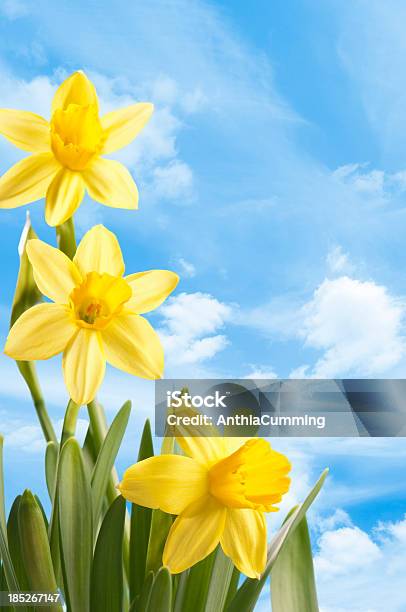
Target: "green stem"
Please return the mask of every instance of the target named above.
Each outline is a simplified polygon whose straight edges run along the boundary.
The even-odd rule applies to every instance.
[[[76,244],[75,231],[73,217],[72,217],[62,224],[56,227],[57,244],[59,249],[67,255],[72,260],[74,256],[76,251]]]
[[[80,406],[71,400],[70,400],[67,407],[64,420],[61,439],[61,449],[65,441],[71,437],[75,435],[77,420],[79,412]]]
[[[16,361],[17,365],[30,391],[35,408],[44,436],[47,442],[51,441],[57,443],[57,438],[51,421],[47,412],[45,402],[39,383],[34,363],[27,361]]]

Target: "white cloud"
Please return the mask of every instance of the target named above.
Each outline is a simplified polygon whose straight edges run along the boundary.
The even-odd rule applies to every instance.
[[[164,74],[160,74],[153,82],[151,86],[152,98],[154,102],[163,105],[178,105],[188,114],[200,111],[204,106],[206,102],[206,98],[200,87],[196,87],[189,91],[185,92],[180,90],[178,83],[172,78]]]
[[[193,174],[191,168],[185,163],[179,160],[173,160],[164,166],[159,166],[155,167],[152,173],[153,177],[152,184],[148,187],[154,193],[154,197],[173,201],[180,200],[184,202],[192,200],[193,194]]]
[[[321,532],[331,531],[339,527],[347,527],[352,526],[352,522],[351,518],[347,512],[340,508],[336,508],[333,513],[327,516],[321,516],[317,518],[317,522],[312,525]]]
[[[406,608],[406,596],[404,586],[404,571],[406,555],[406,518],[397,522],[380,523],[370,534],[356,526],[346,527],[325,531],[318,540],[318,551],[315,557],[315,568],[319,599],[323,612],[387,612],[403,612]]]
[[[342,166],[336,169],[333,173],[333,177],[341,181],[345,184],[349,184],[358,192],[362,194],[381,197],[384,197],[384,189],[385,173],[381,170],[367,170],[368,164],[363,164],[355,163]]]
[[[343,574],[361,569],[365,569],[365,565],[373,563],[382,556],[379,547],[370,538],[367,533],[356,527],[341,527],[338,529],[324,532],[320,538],[318,544],[319,551],[315,559],[315,567],[318,574],[330,577],[337,574]],[[355,555],[353,551],[357,551]]]
[[[11,416],[7,411],[3,410],[0,413],[0,431],[4,436],[4,444],[6,450],[10,449],[26,453],[45,453],[46,444],[42,430],[40,426],[37,422],[27,422],[26,418],[17,417]],[[80,443],[83,443],[88,427],[88,422],[86,419],[78,418],[76,428],[76,436]],[[63,419],[59,419],[58,421],[54,421],[53,424],[57,437],[60,438],[63,425]]]
[[[398,299],[390,295],[385,287],[370,281],[364,282],[343,276],[333,280],[326,279],[316,290],[311,301],[302,308],[303,321],[300,333],[307,346],[325,351],[323,355],[317,362],[312,371],[312,376],[322,378],[330,378],[347,374],[372,375],[382,374],[399,363],[404,354],[404,339],[402,335],[402,324],[404,312],[404,306]]]
[[[196,269],[193,263],[192,263],[188,261],[182,257],[178,258],[178,259],[175,264],[176,266],[179,270],[180,275],[185,278],[193,278],[196,274]]]
[[[369,163],[354,163],[341,166],[332,173],[333,180],[350,187],[352,191],[363,199],[376,205],[381,205],[388,204],[395,197],[403,193],[406,187],[406,171],[402,170],[392,173],[377,169],[369,169]]]
[[[164,318],[160,333],[170,366],[185,364],[191,364],[203,361],[212,357],[225,348],[228,343],[227,336],[217,333],[230,318],[232,310],[230,306],[221,302],[209,294],[198,292],[194,293],[183,293],[170,299],[159,309]]]
[[[351,262],[347,253],[343,251],[342,247],[339,244],[329,249],[326,259],[326,263],[329,270],[332,274],[344,273],[349,274],[354,271],[354,266]]]
[[[251,370],[248,374],[243,377],[246,379],[275,379],[279,377],[272,367],[267,366],[255,365],[251,364]]]

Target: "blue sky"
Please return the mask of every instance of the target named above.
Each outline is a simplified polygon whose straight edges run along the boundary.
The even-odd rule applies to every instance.
[[[76,218],[79,236],[94,223],[102,222],[119,235],[129,272],[164,266],[178,271],[182,280],[174,297],[151,318],[166,346],[166,376],[199,377],[304,377],[404,377],[406,372],[405,326],[406,142],[406,44],[402,25],[406,18],[406,6],[399,0],[310,1],[202,2],[195,1],[105,2],[3,0],[0,4],[0,106],[36,111],[47,116],[54,87],[73,70],[83,68],[96,83],[104,110],[143,100],[153,101],[157,112],[139,139],[116,156],[129,166],[140,188],[140,209],[135,213],[107,209],[89,201],[82,206]],[[274,442],[295,458],[294,489],[285,506],[300,499],[325,465],[332,467],[329,482],[312,519],[321,605],[324,612],[406,611],[406,599],[400,587],[406,555],[404,467],[406,452],[403,440],[341,440],[318,442],[304,441]],[[43,444],[29,401],[12,362],[0,357],[0,427],[6,435],[7,488],[8,500],[27,485],[43,493]],[[134,401],[134,416],[119,460],[122,468],[136,455],[136,438],[145,415],[152,414],[153,385],[110,370],[100,394],[110,418],[128,396]],[[4,340],[18,263],[17,246],[27,208],[0,214],[2,275],[0,331]],[[57,358],[39,368],[55,424],[62,418],[66,398]],[[53,242],[53,233],[43,222],[43,202],[29,206],[34,228],[43,239]],[[6,170],[22,154],[2,139],[0,143],[0,171]],[[353,558],[355,547],[363,564]]]

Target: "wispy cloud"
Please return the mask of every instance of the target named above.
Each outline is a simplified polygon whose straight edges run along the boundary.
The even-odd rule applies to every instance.
[[[182,293],[175,297],[170,298],[160,309],[160,313],[163,317],[163,322],[159,332],[167,353],[168,367],[171,372],[176,367],[199,363],[213,357],[225,348],[229,342],[226,336],[219,332],[230,318],[232,313],[232,308],[208,294],[198,292],[190,294]]]

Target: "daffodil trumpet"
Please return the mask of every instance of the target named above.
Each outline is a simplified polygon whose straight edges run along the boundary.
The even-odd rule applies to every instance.
[[[169,532],[163,554],[163,563],[174,575],[191,567],[207,556],[220,544],[224,552],[241,572],[252,578],[259,578],[266,566],[267,542],[267,533],[265,513],[278,511],[277,505],[290,487],[289,471],[291,465],[286,457],[272,449],[265,439],[255,438],[244,441],[235,438],[205,437],[181,437],[176,439],[186,455],[162,455],[143,460],[128,468],[118,488],[124,497],[133,503],[151,508],[158,508],[167,513],[178,515]]]
[[[88,231],[82,239],[72,261],[59,250],[38,239],[29,240],[26,247],[27,255],[32,266],[35,281],[42,294],[55,303],[46,302],[31,307],[19,317],[10,330],[4,352],[15,360],[26,361],[47,359],[63,351],[63,367],[65,382],[71,399],[80,406],[93,400],[105,374],[106,361],[125,372],[144,378],[153,379],[160,378],[163,373],[164,359],[162,346],[158,336],[150,324],[142,315],[158,307],[175,288],[178,282],[178,276],[169,270],[152,270],[124,276],[124,263],[120,247],[115,235],[100,224]]]
[[[65,80],[56,91],[52,104],[50,121],[32,112],[9,109],[0,109],[0,133],[17,147],[32,154],[13,165],[0,179],[0,208],[15,208],[46,197],[45,218],[50,227],[60,225],[73,215],[87,191],[91,198],[107,206],[128,209],[136,209],[138,205],[138,191],[130,172],[120,162],[103,157],[129,144],[143,128],[152,115],[153,105],[149,103],[138,103],[100,116],[98,98],[95,87],[83,72],[77,71]]]

